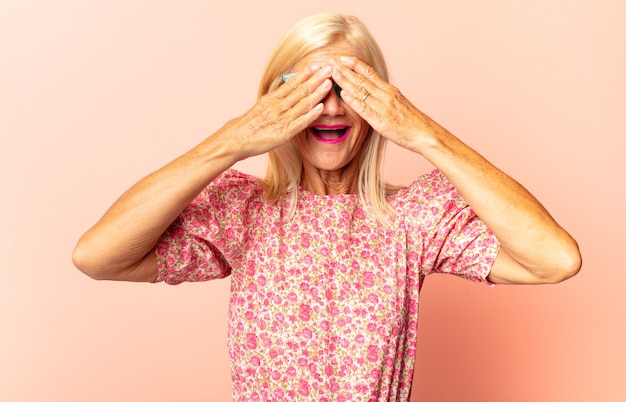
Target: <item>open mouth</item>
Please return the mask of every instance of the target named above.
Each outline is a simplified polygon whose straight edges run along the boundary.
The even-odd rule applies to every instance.
[[[324,143],[331,144],[335,144],[341,142],[347,138],[351,130],[351,127],[342,125],[319,125],[308,128],[313,135],[316,139]]]

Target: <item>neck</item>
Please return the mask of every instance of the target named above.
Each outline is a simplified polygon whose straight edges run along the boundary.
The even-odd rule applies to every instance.
[[[352,194],[357,192],[357,185],[359,172],[357,163],[352,162],[340,169],[331,171],[321,170],[309,165],[305,163],[303,169],[303,176],[300,184],[303,189],[311,193],[319,195],[340,194]]]

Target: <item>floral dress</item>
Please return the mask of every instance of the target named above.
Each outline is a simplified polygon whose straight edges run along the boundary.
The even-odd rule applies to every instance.
[[[228,345],[231,362],[233,397],[235,401],[409,401],[415,360],[418,311],[418,295],[425,276],[437,272],[449,273],[474,281],[485,281],[499,249],[498,241],[442,174],[434,171],[417,179],[413,184],[387,198],[395,212],[390,225],[383,227],[364,209],[357,195],[315,195],[302,189],[293,215],[287,196],[272,205],[264,201],[263,190],[255,178],[233,170],[227,170],[197,196],[161,238],[155,248],[159,269],[158,281],[175,284],[187,281],[202,281],[231,276],[228,333]]]

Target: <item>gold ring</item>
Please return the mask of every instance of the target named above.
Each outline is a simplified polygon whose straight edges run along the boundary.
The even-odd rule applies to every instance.
[[[365,94],[361,101],[364,102],[365,102],[365,101],[368,97],[370,94],[368,93],[366,94]]]

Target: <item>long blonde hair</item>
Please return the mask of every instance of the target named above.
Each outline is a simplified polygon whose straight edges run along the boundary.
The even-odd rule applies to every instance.
[[[316,14],[300,21],[284,36],[271,56],[259,86],[258,95],[260,97],[276,89],[280,84],[280,77],[287,72],[301,59],[308,54],[336,42],[343,41],[351,45],[362,60],[374,68],[384,80],[388,82],[388,72],[381,50],[371,34],[362,22],[355,17],[336,14]],[[388,223],[388,214],[392,212],[385,198],[388,193],[398,189],[385,183],[382,177],[382,162],[386,139],[370,128],[369,132],[363,145],[364,151],[359,162],[359,174],[357,188],[364,206],[368,207],[380,223]],[[290,193],[292,210],[295,208],[303,167],[302,158],[294,142],[290,142],[267,153],[269,158],[265,181],[261,182],[265,190],[265,194],[269,202],[276,202],[283,194]]]

